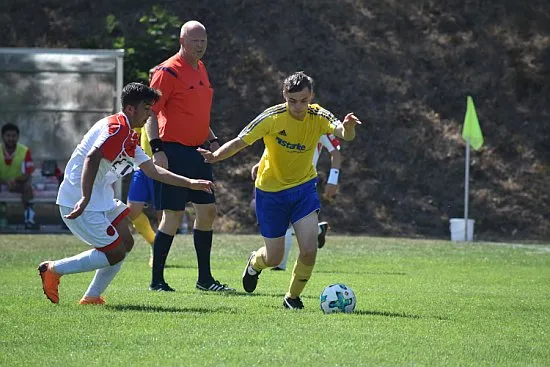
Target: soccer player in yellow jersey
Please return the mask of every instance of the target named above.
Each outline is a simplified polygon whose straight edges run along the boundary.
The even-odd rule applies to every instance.
[[[144,174],[139,168],[133,174],[130,184],[127,203],[130,210],[129,216],[136,231],[141,234],[146,241],[151,247],[151,254],[148,266],[152,267],[152,246],[154,242],[155,234],[148,218],[143,212],[144,206],[148,203],[154,206],[154,194],[153,179]],[[145,153],[150,157],[152,156],[152,151],[144,128],[136,128],[135,130],[140,136],[140,144]],[[161,213],[160,211],[156,211],[158,218]]]
[[[353,113],[348,113],[342,123],[331,113],[317,104],[310,104],[314,95],[312,78],[301,72],[297,72],[284,79],[282,92],[286,103],[268,108],[245,127],[236,137],[213,152],[198,147],[206,162],[214,163],[230,157],[263,137],[265,152],[261,159],[255,184],[256,190],[256,209],[258,224],[266,245],[251,253],[243,274],[243,288],[250,293],[254,291],[257,285],[259,274],[266,268],[277,266],[283,258],[285,249],[284,238],[289,222],[294,228],[300,251],[299,256],[294,267],[289,289],[284,298],[283,307],[291,309],[300,309],[304,307],[300,296],[312,273],[317,253],[317,236],[318,214],[320,203],[316,189],[317,174],[312,162],[319,138],[328,132],[347,141],[355,139],[355,127],[361,123]]]

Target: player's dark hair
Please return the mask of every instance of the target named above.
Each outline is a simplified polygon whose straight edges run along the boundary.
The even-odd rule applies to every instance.
[[[14,131],[18,134],[17,135],[21,134],[19,129],[16,125],[11,123],[6,123],[8,124],[3,125],[1,131],[2,137],[6,132],[10,131]]]
[[[285,79],[283,83],[283,93],[293,93],[302,91],[304,88],[308,88],[311,91],[313,91],[314,81],[311,77],[307,75],[302,71],[299,71],[292,74]]]
[[[131,105],[135,107],[142,102],[154,104],[156,102],[160,99],[161,93],[160,91],[152,88],[144,84],[135,82],[132,82],[123,87],[121,98],[123,108],[129,105]]]

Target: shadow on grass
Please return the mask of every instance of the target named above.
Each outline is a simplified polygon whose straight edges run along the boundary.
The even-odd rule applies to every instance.
[[[169,264],[165,265],[165,268],[169,268],[184,269],[197,269],[197,266],[195,265],[190,265],[172,264]]]
[[[424,316],[402,313],[395,313],[383,311],[361,310],[356,310],[349,315],[373,316],[396,317],[402,318],[419,319],[434,318],[440,320],[450,320],[446,317],[436,316]]]
[[[170,313],[228,313],[235,314],[239,312],[235,308],[223,307],[210,308],[194,307],[165,307],[161,306],[141,305],[135,305],[123,304],[121,305],[106,305],[106,308],[111,309],[117,311],[126,311],[147,312]]]
[[[332,271],[315,270],[315,273],[330,274],[351,274],[372,275],[390,275],[403,276],[407,275],[407,273],[401,272],[376,272],[354,271],[348,271],[344,270]]]
[[[285,297],[286,293],[268,293],[256,292],[252,293],[240,292],[203,292],[202,295],[209,296],[219,296],[219,295],[231,297],[231,296],[240,297],[262,297],[281,298]],[[301,298],[304,299],[319,299],[319,296],[307,295],[302,295]]]

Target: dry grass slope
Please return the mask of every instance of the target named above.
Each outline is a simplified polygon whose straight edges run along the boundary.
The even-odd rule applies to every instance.
[[[471,193],[471,214],[476,220],[476,232],[481,238],[514,241],[548,239],[550,234],[549,216],[550,198],[546,185],[550,180],[550,76],[550,15],[547,1],[518,2],[510,0],[493,2],[481,0],[452,1],[418,0],[404,2],[375,0],[367,3],[359,0],[282,1],[275,7],[266,2],[249,0],[233,1],[205,0],[192,5],[187,2],[157,1],[184,20],[196,17],[208,26],[210,43],[206,59],[216,91],[213,117],[215,129],[222,138],[228,139],[265,107],[280,101],[279,84],[283,76],[300,68],[316,78],[318,102],[340,116],[351,110],[367,122],[355,142],[343,146],[345,156],[339,205],[326,206],[323,214],[338,232],[446,238],[449,217],[462,216],[464,147],[459,137],[467,94],[474,96],[486,142],[481,151],[473,154]],[[123,34],[139,31],[139,17],[149,11],[151,4],[128,1],[69,1],[57,6],[47,1],[8,1],[0,5],[1,46],[50,47],[109,47],[111,41],[106,33],[104,21],[107,14],[115,14],[120,21]],[[249,179],[249,168],[261,154],[259,145],[217,167],[222,229],[241,232],[254,231],[256,227],[247,207],[252,185]],[[321,160],[321,172],[327,171],[328,159]]]

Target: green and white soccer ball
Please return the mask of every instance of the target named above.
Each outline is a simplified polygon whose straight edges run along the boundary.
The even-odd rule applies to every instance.
[[[353,312],[356,304],[356,298],[352,289],[343,284],[333,284],[326,287],[320,295],[320,309],[326,314],[341,312],[348,313]]]

